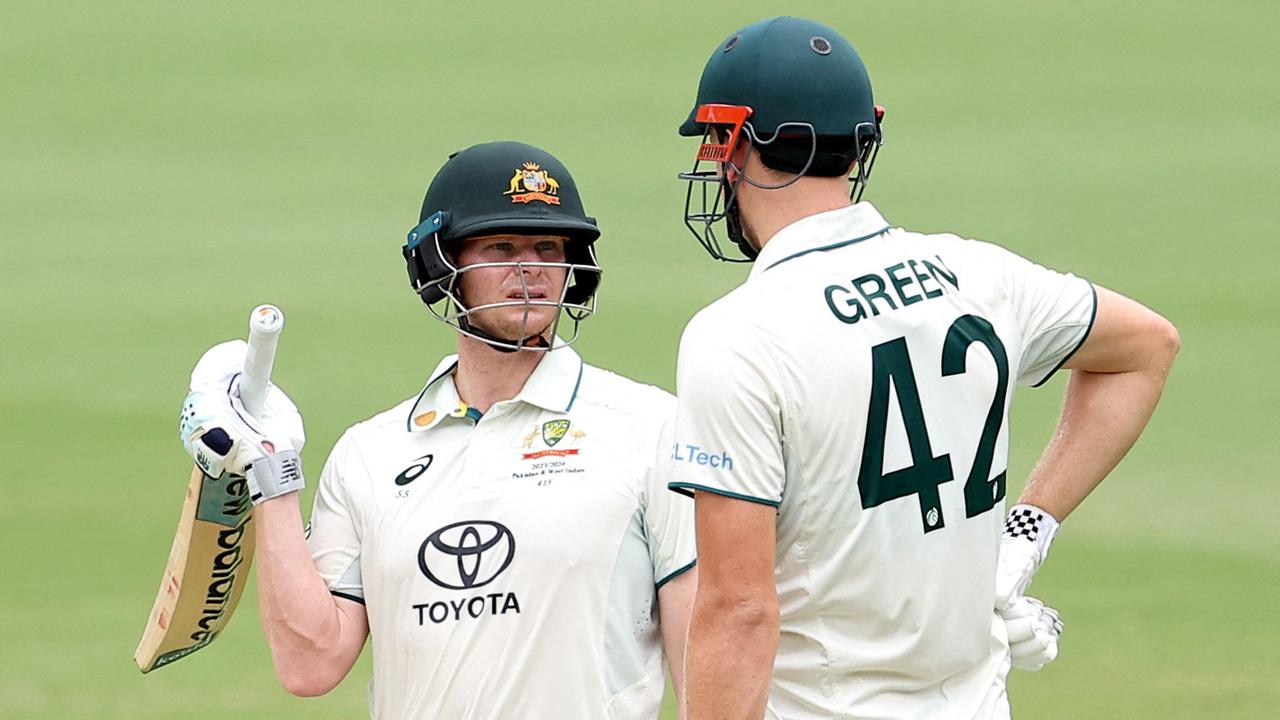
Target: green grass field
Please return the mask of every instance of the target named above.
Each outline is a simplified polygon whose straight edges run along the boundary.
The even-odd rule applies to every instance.
[[[512,137],[545,146],[567,162],[605,231],[599,250],[606,270],[599,316],[587,322],[579,349],[592,362],[672,389],[676,338],[692,313],[741,280],[743,270],[712,263],[682,227],[683,188],[674,175],[691,164],[694,143],[676,137],[707,54],[732,28],[779,11],[776,2],[660,6],[656,3],[390,3],[362,12],[349,3],[50,3],[9,0],[0,23],[0,337],[0,535],[10,589],[0,598],[0,716],[7,718],[362,718],[368,654],[343,686],[322,699],[293,699],[275,683],[251,588],[225,636],[201,653],[144,678],[130,659],[159,581],[190,466],[177,441],[175,420],[191,365],[210,343],[243,334],[246,312],[259,301],[278,302],[290,316],[275,369],[308,420],[307,464],[313,478],[342,429],[414,393],[452,339],[409,292],[398,251],[430,177],[451,151],[479,141]],[[788,2],[787,11],[833,23],[859,46],[887,112],[886,143],[867,196],[897,225],[985,238],[1142,299],[1178,324],[1185,344],[1159,413],[1133,453],[1067,524],[1034,588],[1067,618],[1061,658],[1042,673],[1012,679],[1014,710],[1022,718],[1272,718],[1280,711],[1280,559],[1279,408],[1277,296],[1280,93],[1274,39],[1280,8],[1275,2],[939,2]],[[1052,430],[1062,379],[1016,402],[1011,477],[1023,477]]]

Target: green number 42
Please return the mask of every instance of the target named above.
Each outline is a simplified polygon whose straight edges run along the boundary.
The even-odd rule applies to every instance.
[[[872,381],[864,447],[858,481],[858,486],[863,508],[870,509],[890,500],[916,495],[918,500],[924,533],[944,528],[945,520],[937,486],[954,478],[949,453],[934,457],[905,337],[872,347]],[[989,321],[974,315],[966,315],[956,319],[947,332],[941,356],[941,377],[965,373],[968,347],[976,342],[986,347],[994,358],[998,375],[995,396],[988,412],[970,473],[964,487],[966,517],[974,517],[991,509],[1005,497],[1006,471],[1002,471],[994,478],[989,477],[1002,421],[1009,378],[1009,366],[1004,346]],[[890,387],[896,396],[904,424],[912,461],[910,466],[886,474],[883,470]]]

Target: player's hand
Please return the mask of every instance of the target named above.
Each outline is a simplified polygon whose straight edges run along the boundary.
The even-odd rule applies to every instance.
[[[1047,557],[1050,545],[1058,527],[1058,522],[1044,510],[1031,505],[1019,504],[1011,508],[998,550],[995,584],[995,609],[1000,610],[1011,607],[1025,593],[1038,569]]]
[[[184,404],[180,421],[180,436],[184,447],[204,473],[217,477],[223,472],[248,477],[252,496],[255,502],[302,488],[302,481],[298,453],[306,442],[302,419],[296,407],[284,392],[274,385],[269,386],[260,419],[248,414],[239,397],[239,380],[247,345],[237,340],[216,345],[204,354],[192,374],[190,392]]]
[[[1021,595],[1012,605],[997,612],[1005,624],[1013,667],[1024,670],[1037,671],[1057,657],[1059,640],[1064,627],[1059,613],[1036,598]]]

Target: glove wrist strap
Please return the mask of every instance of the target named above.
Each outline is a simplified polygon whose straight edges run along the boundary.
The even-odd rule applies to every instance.
[[[303,477],[301,459],[297,451],[289,449],[267,455],[253,462],[245,473],[249,488],[251,501],[256,505],[278,496],[299,491],[305,487],[305,482]]]
[[[1041,564],[1047,557],[1051,543],[1059,527],[1059,522],[1046,511],[1033,505],[1020,503],[1013,506],[1007,517],[1003,536],[1009,538],[1018,538],[1028,540],[1036,544]]]

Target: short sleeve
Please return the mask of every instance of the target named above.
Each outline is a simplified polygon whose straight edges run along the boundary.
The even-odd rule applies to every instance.
[[[696,545],[693,502],[688,497],[667,491],[667,483],[670,479],[670,458],[674,432],[674,403],[668,403],[655,444],[647,449],[649,460],[646,475],[644,518],[645,532],[654,573],[655,586],[660,588],[664,584],[696,565]]]
[[[739,318],[718,319],[715,305],[698,313],[685,329],[680,345],[677,374],[678,410],[671,457],[673,465],[670,489],[686,494],[705,491],[776,507],[781,504],[785,480],[782,446],[781,398],[775,366],[766,345],[755,338]]]
[[[366,482],[363,469],[355,460],[355,453],[345,435],[335,446],[323,468],[316,492],[307,538],[308,547],[318,571],[331,593],[336,596],[364,603],[364,597],[360,566],[360,533],[357,510],[353,504],[348,484]]]
[[[1022,338],[1022,352],[1018,368],[1018,383],[1036,386],[1043,384],[1064,364],[1086,339],[1096,317],[1096,292],[1091,282],[1071,274],[1058,272],[1034,263],[1002,248],[1005,267],[1004,278]]]

